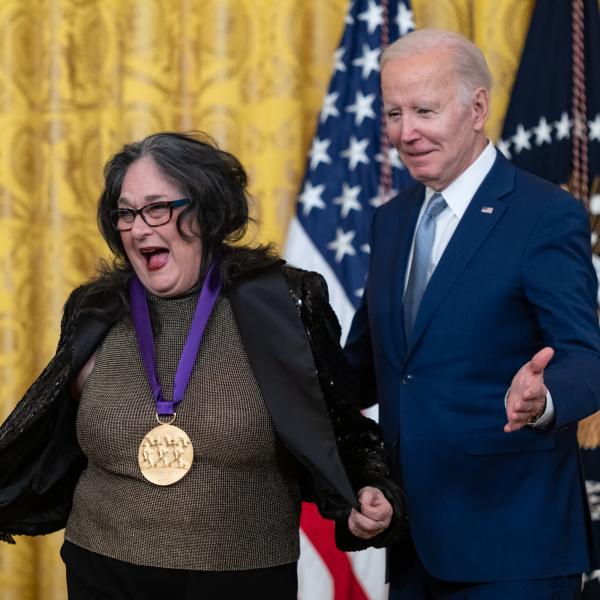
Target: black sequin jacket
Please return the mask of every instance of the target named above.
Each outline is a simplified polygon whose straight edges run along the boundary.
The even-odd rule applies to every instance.
[[[336,540],[340,549],[351,550],[393,544],[405,534],[406,526],[403,497],[396,485],[387,479],[386,453],[377,423],[360,415],[357,399],[339,342],[340,327],[328,301],[325,283],[320,275],[277,264],[246,276],[225,290],[231,303],[245,348],[278,435],[298,461],[303,499],[315,502],[323,516],[336,520]],[[73,489],[87,461],[76,440],[75,425],[77,403],[69,393],[69,385],[99,345],[113,324],[80,312],[81,287],[72,293],[65,306],[56,354],[0,428],[0,540],[12,542],[12,536],[45,534],[63,528],[70,511]],[[357,506],[356,492],[366,484],[381,488],[394,507],[394,520],[386,531],[368,541],[360,540],[349,533],[346,522],[351,506]]]

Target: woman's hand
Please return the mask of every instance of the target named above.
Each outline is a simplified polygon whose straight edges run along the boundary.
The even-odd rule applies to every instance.
[[[353,508],[348,519],[348,526],[351,533],[355,536],[364,539],[369,539],[379,534],[389,526],[393,515],[393,508],[386,498],[382,491],[373,487],[367,486],[360,489],[358,495],[358,499],[361,506],[360,513]]]

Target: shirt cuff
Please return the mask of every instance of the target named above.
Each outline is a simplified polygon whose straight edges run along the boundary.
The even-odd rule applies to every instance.
[[[551,423],[554,418],[554,407],[552,398],[551,394],[549,390],[547,390],[546,397],[546,406],[544,411],[540,417],[537,420],[530,424],[531,427],[536,428],[541,428],[547,426]]]

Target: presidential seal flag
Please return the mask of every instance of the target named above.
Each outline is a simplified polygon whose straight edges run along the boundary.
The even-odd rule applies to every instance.
[[[344,339],[361,297],[368,268],[369,250],[367,233],[373,210],[412,182],[397,153],[390,145],[384,133],[379,74],[379,62],[382,50],[387,44],[414,29],[413,15],[408,2],[396,0],[356,0],[349,6],[342,39],[335,53],[333,76],[318,119],[317,129],[308,154],[305,177],[298,198],[297,213],[291,224],[284,256],[292,264],[322,273],[327,280],[331,303],[340,321]],[[345,555],[335,549],[331,526],[321,521],[312,506],[303,508],[301,536],[302,551],[299,569],[299,599],[380,600],[387,598],[384,582],[385,556],[383,551],[371,550]]]
[[[600,254],[600,109],[600,11],[597,0],[563,0],[552,2],[538,2],[534,10],[529,30],[498,147],[516,165],[560,185],[568,186],[570,191],[589,206],[593,231],[593,248],[596,255]]]
[[[536,3],[505,121],[499,147],[516,165],[560,185],[565,186],[590,209],[594,263],[600,276],[600,18],[598,0],[556,0]],[[600,548],[600,416],[596,414],[579,424],[579,434],[596,546]],[[585,574],[583,598],[600,598],[600,570]]]

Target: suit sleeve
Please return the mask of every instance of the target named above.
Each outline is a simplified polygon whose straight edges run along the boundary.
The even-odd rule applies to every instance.
[[[394,508],[394,518],[389,528],[377,537],[367,541],[356,538],[349,533],[346,522],[341,520],[336,525],[336,541],[341,550],[358,550],[370,546],[380,547],[393,543],[403,535],[406,526],[404,499],[399,487],[388,479],[387,455],[379,427],[374,421],[363,416],[360,412],[357,400],[357,391],[352,382],[344,354],[339,344],[340,328],[336,317],[327,300],[326,285],[322,277],[312,273],[307,279],[305,296],[303,320],[307,328],[320,383],[334,430],[339,453],[353,487],[357,490],[368,485],[381,489]]]
[[[544,344],[555,349],[555,356],[544,372],[545,383],[552,395],[555,410],[554,427],[561,427],[580,420],[600,409],[600,334],[597,309],[597,280],[591,257],[590,232],[588,216],[581,204],[565,194],[555,201],[549,203],[532,234],[523,257],[522,274],[525,293],[535,312]]]

